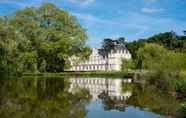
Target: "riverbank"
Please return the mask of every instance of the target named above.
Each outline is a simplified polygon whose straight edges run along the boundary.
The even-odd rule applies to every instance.
[[[111,71],[106,71],[108,72],[102,71],[93,71],[91,72],[69,72],[53,73],[24,73],[23,76],[42,76],[46,77],[47,75],[47,77],[58,76],[74,76],[89,77],[106,77],[119,78],[117,77],[122,78],[131,78],[133,77],[133,73],[131,72],[127,72]]]

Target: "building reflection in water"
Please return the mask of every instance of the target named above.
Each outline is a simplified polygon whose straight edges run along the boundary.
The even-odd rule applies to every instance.
[[[77,87],[82,88],[89,90],[90,94],[91,95],[93,100],[100,98],[98,97],[104,93],[106,93],[107,96],[112,99],[115,100],[121,101],[126,100],[132,95],[132,93],[131,91],[127,91],[123,92],[122,89],[122,83],[130,83],[133,81],[130,79],[116,79],[98,78],[70,78],[70,86],[69,91],[72,92],[77,88]]]

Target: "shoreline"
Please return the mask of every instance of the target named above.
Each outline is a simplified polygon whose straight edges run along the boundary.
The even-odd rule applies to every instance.
[[[70,71],[72,72],[68,71],[69,72],[65,71],[67,72],[53,73],[23,73],[22,76],[34,76],[49,77],[62,76],[66,77],[65,76],[69,77],[67,76],[74,76],[89,77],[110,77],[114,78],[112,77],[116,78],[120,77],[121,78],[131,78],[133,77],[133,73],[129,72],[112,71],[104,72],[106,71],[100,72],[102,71],[95,71],[87,72],[83,71],[85,72],[81,71],[75,72]]]

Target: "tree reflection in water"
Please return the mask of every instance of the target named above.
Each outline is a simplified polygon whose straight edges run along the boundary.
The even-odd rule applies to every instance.
[[[88,112],[86,108],[89,103],[93,103],[97,99],[101,99],[102,102],[100,103],[103,107],[104,111],[112,110],[116,110],[124,112],[128,112],[128,106],[131,106],[141,108],[141,110],[135,112],[148,111],[160,114],[167,116],[174,116],[178,108],[179,102],[176,98],[167,94],[162,92],[152,85],[145,85],[135,84],[131,83],[131,81],[123,79],[117,79],[95,78],[65,78],[67,79],[57,77],[51,78],[27,78],[11,79],[0,79],[0,117],[5,118],[68,118],[85,118]]]
[[[54,77],[56,78],[41,78],[43,79],[38,78],[12,79],[1,79],[0,82],[0,116],[3,118],[12,118],[10,117],[17,118],[83,118],[86,116],[86,112],[85,105],[89,102],[90,98],[89,92],[86,90],[81,90],[77,91],[73,94],[68,92],[68,88],[69,84],[68,79],[58,78]]]
[[[160,90],[154,86],[152,85],[144,84],[146,85],[138,84],[132,84],[130,88],[132,88],[133,93],[132,96],[125,102],[129,105],[141,108],[143,110],[144,110],[160,114],[166,116],[175,116],[180,104],[178,100],[177,100],[175,96],[172,96],[169,94]]]
[[[114,98],[110,96],[105,92],[104,92],[100,94],[99,97],[102,101],[104,105],[104,109],[107,110],[113,110],[114,109],[119,111],[123,111],[124,112],[127,105],[126,104],[125,100],[124,99],[122,100]]]
[[[93,96],[93,100],[97,99],[101,99],[103,104],[104,110],[115,110],[122,111],[124,112],[128,106],[138,107],[139,108],[143,111],[147,111],[152,112],[159,114],[163,116],[173,116],[175,115],[179,105],[179,101],[173,96],[171,96],[168,94],[159,90],[159,89],[152,85],[146,84],[136,84],[132,83],[126,79],[118,79],[98,78],[71,78],[70,80],[71,84],[70,85],[70,89],[72,88],[76,88],[77,86],[81,88],[85,88],[89,90],[91,95]]]

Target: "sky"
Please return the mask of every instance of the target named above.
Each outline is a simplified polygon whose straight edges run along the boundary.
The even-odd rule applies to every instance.
[[[186,30],[186,0],[0,0],[0,15],[4,16],[12,14],[17,10],[29,6],[39,6],[45,2],[50,2],[55,4],[59,7],[64,9],[69,12],[73,15],[77,17],[82,27],[86,29],[88,36],[88,44],[92,47],[100,47],[101,43],[104,38],[112,38],[125,37],[129,41],[137,40],[141,38],[146,38],[152,36],[161,32],[174,31],[179,34],[182,34],[182,30]]]

